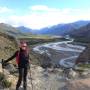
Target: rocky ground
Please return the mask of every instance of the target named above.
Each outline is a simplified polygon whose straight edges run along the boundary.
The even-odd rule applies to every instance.
[[[87,79],[77,80],[70,82],[67,83],[66,88],[68,90],[90,90],[90,78]]]
[[[65,84],[65,80],[63,79],[61,79],[61,74],[62,70],[57,69],[55,70],[48,68],[49,69],[44,69],[41,67],[40,66],[32,65],[31,68],[31,73],[32,77],[31,77],[30,76],[30,71],[28,74],[28,90],[30,90],[32,88],[31,85],[31,78],[32,78],[33,88],[33,90],[58,90],[63,87],[64,87]],[[7,77],[8,80],[12,82],[12,86],[10,87],[11,89],[9,90],[15,90],[15,85],[17,80],[17,76],[14,76],[9,73],[8,70],[4,69],[4,73]],[[1,73],[3,71],[1,70],[0,70]],[[8,68],[9,70],[11,69],[9,68]],[[22,89],[22,86],[21,87]]]
[[[28,77],[28,90],[32,90],[31,81],[32,79],[33,86],[33,90],[90,90],[90,83],[89,85],[90,77],[90,72],[89,68],[87,71],[87,69],[83,72],[81,73],[77,71],[70,70],[68,75],[66,78],[66,74],[63,73],[63,69],[59,68],[49,68],[43,69],[42,67],[35,65],[31,65],[31,76],[33,77],[30,77],[30,72],[29,70]],[[12,87],[11,85],[10,89],[4,89],[5,90],[15,90],[15,86],[17,81],[17,75],[18,75],[17,73],[13,73],[13,75],[9,73],[15,70],[18,70],[16,69],[11,65],[9,65],[9,68],[7,65],[7,69],[4,69],[4,73],[7,78],[7,80],[11,81],[12,83]],[[0,63],[0,72],[2,72],[1,65]],[[21,90],[22,90],[22,85],[20,89]],[[0,89],[0,90],[4,90],[2,89]],[[12,71],[11,69],[12,66]],[[66,71],[65,73],[67,73]]]

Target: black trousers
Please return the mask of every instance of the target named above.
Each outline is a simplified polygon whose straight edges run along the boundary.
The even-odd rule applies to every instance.
[[[21,84],[22,80],[23,82],[23,86],[24,90],[27,90],[27,78],[28,68],[26,67],[23,68],[21,67],[18,68],[19,72],[19,76],[18,81],[16,85],[16,90],[19,90],[19,88]]]

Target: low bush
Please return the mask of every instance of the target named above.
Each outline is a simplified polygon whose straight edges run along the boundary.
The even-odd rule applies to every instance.
[[[6,79],[5,75],[2,73],[0,73],[0,85],[4,87],[4,88],[8,88],[12,86],[11,85],[12,83]]]
[[[9,81],[5,79],[2,81],[2,83],[3,87],[7,88],[11,87],[11,84],[13,84]]]

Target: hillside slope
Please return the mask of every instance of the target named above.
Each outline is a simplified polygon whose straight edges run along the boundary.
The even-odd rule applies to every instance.
[[[90,42],[90,22],[89,24],[76,30],[75,32],[75,30],[70,33],[71,36],[75,38],[76,38],[77,41],[81,41]]]
[[[12,52],[14,52],[16,50],[17,46],[16,39],[13,37],[6,34],[0,32],[0,60],[3,59],[7,59],[11,54],[12,56]]]
[[[0,32],[13,36],[16,36],[14,37],[21,35],[23,35],[23,33],[22,33],[17,29],[13,27],[10,25],[4,23],[0,23]]]

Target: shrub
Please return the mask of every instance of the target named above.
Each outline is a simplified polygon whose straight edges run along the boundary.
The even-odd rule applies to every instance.
[[[10,81],[6,80],[6,78],[4,74],[2,73],[0,73],[0,83],[4,88],[8,88],[12,86],[11,85],[12,83]]]
[[[5,77],[6,76],[2,73],[0,73],[0,81],[2,81]]]
[[[2,81],[3,87],[7,88],[11,87],[11,84],[13,84],[9,81],[5,79]]]

